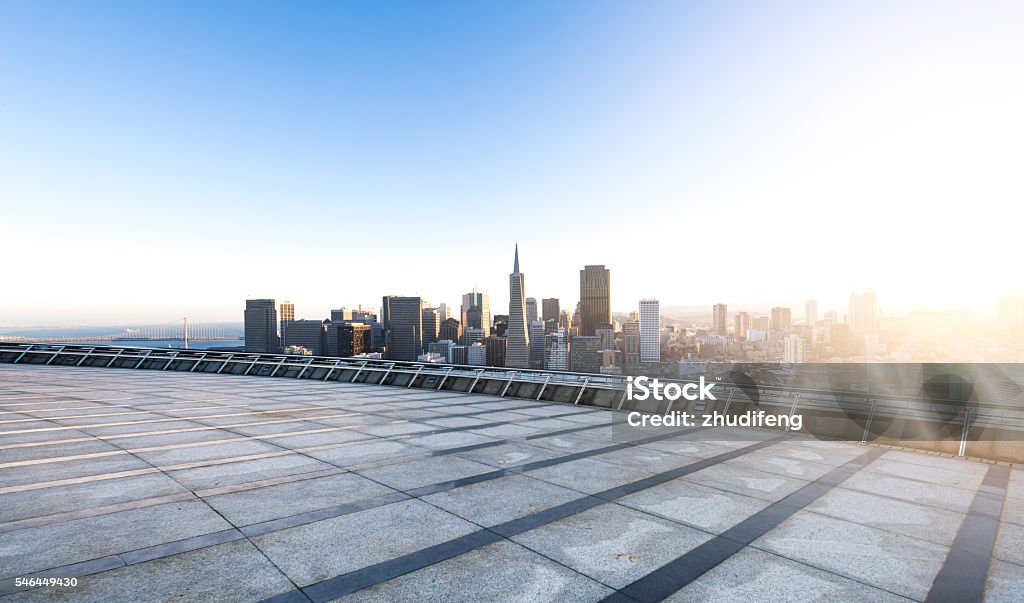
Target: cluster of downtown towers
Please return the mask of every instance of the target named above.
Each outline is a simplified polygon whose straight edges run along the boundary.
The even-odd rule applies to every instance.
[[[444,304],[428,308],[420,297],[383,296],[380,317],[367,310],[332,310],[329,320],[295,320],[294,305],[286,301],[280,305],[280,321],[275,299],[247,299],[244,317],[246,351],[260,353],[307,353],[315,355],[346,357],[381,357],[392,360],[440,362],[467,365],[556,370],[599,373],[618,366],[660,361],[660,324],[659,301],[652,299],[640,300],[639,309],[623,324],[620,343],[617,349],[610,305],[610,271],[602,265],[589,265],[580,271],[580,300],[574,314],[561,310],[558,298],[543,299],[539,315],[536,300],[525,296],[525,275],[519,270],[518,246],[509,280],[509,314],[491,316],[488,295],[475,291],[463,295],[459,318],[450,317],[451,309]]]

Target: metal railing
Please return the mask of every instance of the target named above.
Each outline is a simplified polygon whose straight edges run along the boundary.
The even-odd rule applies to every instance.
[[[973,455],[1024,461],[1024,400],[970,401],[819,388],[735,383],[726,380],[716,381],[717,400],[638,401],[627,398],[627,376],[389,360],[385,359],[323,357],[208,350],[164,349],[112,346],[0,343],[0,363],[134,369],[270,377],[384,385],[490,395],[655,413],[685,411],[698,415],[710,413],[738,413],[753,409],[791,417],[799,411],[810,425],[803,431],[820,436],[864,442],[882,441],[943,451],[959,456]],[[696,379],[660,379],[664,383],[697,383]]]

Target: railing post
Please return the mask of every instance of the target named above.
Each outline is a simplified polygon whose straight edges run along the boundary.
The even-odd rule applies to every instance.
[[[407,384],[407,388],[411,388],[413,385],[416,379],[420,374],[425,366],[421,365],[420,365],[418,369],[411,379],[408,385]]]
[[[793,402],[789,411],[787,424],[785,430],[786,432],[790,432],[792,420],[793,413],[794,415],[801,396],[800,392],[794,395]]]
[[[89,350],[84,353],[82,358],[76,363],[76,367],[81,365],[90,355],[95,349],[96,348],[90,348]]]
[[[173,361],[177,359],[178,353],[172,350],[171,355],[171,356],[161,370],[167,370],[167,369],[173,362]]]
[[[26,347],[18,357],[14,360],[13,364],[15,364],[19,363],[24,356],[30,351],[31,351],[34,346],[30,344]]]
[[[965,407],[965,411],[963,423],[961,440],[958,455],[960,457],[964,457],[966,452],[966,447],[969,434],[969,422],[972,411],[972,407]]]
[[[454,367],[447,367],[446,371],[439,384],[435,390],[440,391]]]
[[[228,357],[224,360],[222,366],[217,370],[216,374],[219,374],[226,368],[233,358],[234,354],[233,353],[229,353]]]
[[[152,353],[153,350],[147,350],[142,356],[137,364],[132,368],[139,369]]]
[[[574,405],[578,405],[587,386],[590,380],[590,377],[586,377],[580,390],[574,402]]]
[[[323,379],[325,381],[329,380],[333,373],[338,367],[341,361],[340,358],[339,360],[335,360],[334,364]]]
[[[511,375],[508,381],[502,391],[499,397],[504,397],[507,391],[512,383],[514,379],[517,374],[517,371],[512,371]]]
[[[59,356],[61,352],[65,349],[65,346],[60,346],[56,352],[51,356],[45,364],[48,365],[57,357]]]
[[[206,357],[208,353],[203,352],[200,357],[195,363],[189,372],[194,372],[200,363],[205,360]]]
[[[722,412],[722,416],[727,416],[731,403],[735,394],[738,389],[735,385],[730,391],[728,398]]]
[[[270,375],[270,377],[274,377],[279,369],[288,359],[287,357],[283,357],[278,363]]]
[[[550,373],[546,378],[540,390],[535,399],[535,400],[539,401],[551,379]]]
[[[368,362],[367,361],[363,361],[360,366],[360,367],[350,381],[351,384],[351,382],[355,382],[358,377],[359,376],[366,366]]]
[[[865,425],[862,437],[861,443],[866,444],[868,436],[870,432],[870,428],[876,409],[878,399],[871,399],[870,401],[871,403],[867,419]]]
[[[382,377],[378,384],[381,385],[385,385],[384,381],[393,369],[395,367],[396,363],[390,363],[387,370],[383,376]]]
[[[475,378],[472,382],[466,393],[472,393],[477,383],[480,379],[482,375],[485,371],[485,369],[478,369],[477,374]]]
[[[260,359],[261,355],[257,355],[250,364],[249,366],[243,374],[243,376],[247,376],[255,365]]]
[[[306,364],[300,372],[296,377],[296,379],[301,379],[304,373],[308,370],[309,366],[314,362],[315,357],[311,357],[307,362]]]

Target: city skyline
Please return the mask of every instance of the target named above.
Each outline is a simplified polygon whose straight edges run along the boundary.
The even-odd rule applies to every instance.
[[[1015,220],[1004,219],[1024,194],[1017,170],[1024,161],[1024,79],[1015,58],[1024,54],[1024,6],[1019,4],[897,3],[799,3],[788,10],[757,3],[564,3],[556,5],[314,5],[291,7],[243,5],[223,11],[204,6],[73,5],[56,12],[33,2],[0,6],[0,52],[4,91],[0,99],[2,235],[11,248],[33,250],[5,267],[2,325],[158,320],[191,314],[209,320],[234,319],[238,299],[274,296],[313,307],[376,305],[381,295],[393,293],[452,303],[474,283],[504,306],[504,250],[520,242],[536,295],[573,299],[573,270],[602,263],[616,272],[611,308],[624,312],[641,296],[657,296],[665,307],[748,300],[772,303],[816,297],[827,307],[840,306],[850,290],[884,290],[887,308],[929,304],[993,309],[1003,294],[1022,289],[1001,267],[1016,254]],[[559,218],[551,228],[521,228],[509,222],[510,207],[519,215]],[[69,269],[70,253],[85,259]],[[487,245],[468,250],[480,234]],[[965,286],[948,287],[950,274]]]

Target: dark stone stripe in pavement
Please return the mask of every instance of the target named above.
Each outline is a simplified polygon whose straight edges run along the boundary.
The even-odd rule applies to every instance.
[[[534,529],[608,503],[616,499],[743,455],[763,448],[779,441],[778,437],[724,453],[696,463],[664,472],[591,496],[585,496],[563,504],[454,539],[307,586],[302,589],[314,602],[328,601],[375,585],[452,558],[512,536]]]
[[[757,539],[885,453],[884,449],[872,449],[787,496],[663,566],[622,588],[617,592],[605,598],[604,602],[613,603],[632,601],[653,602],[665,599],[729,558]]]
[[[987,580],[1010,475],[1010,467],[1001,465],[990,466],[947,555],[946,559],[939,571],[926,598],[926,603],[957,603],[965,601],[979,601],[983,599]]]

